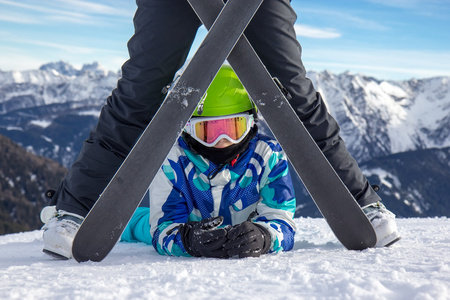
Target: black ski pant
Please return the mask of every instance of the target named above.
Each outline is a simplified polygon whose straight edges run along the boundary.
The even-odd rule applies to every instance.
[[[72,166],[53,199],[57,204],[57,208],[82,215],[86,215],[119,167],[163,101],[162,88],[172,81],[177,70],[184,64],[198,28],[201,24],[186,0],[137,0],[137,9],[134,19],[135,33],[128,43],[129,59],[122,67],[122,76],[101,112],[98,124],[92,130],[89,137],[84,143],[78,158]],[[249,25],[245,33],[248,39],[271,74],[279,79],[292,96],[291,104],[306,127],[348,188],[362,206],[380,200],[371,187],[355,161],[350,155],[343,141],[339,135],[339,126],[329,114],[322,98],[315,90],[310,80],[306,77],[301,58],[301,47],[297,40],[293,25],[297,17],[288,0],[265,0]],[[148,153],[148,159],[152,160],[152,153]],[[125,194],[123,201],[127,201]]]

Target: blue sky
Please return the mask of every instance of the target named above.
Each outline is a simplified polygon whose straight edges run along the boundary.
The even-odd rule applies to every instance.
[[[303,48],[303,60],[307,69],[317,71],[328,70],[334,73],[349,71],[353,73],[360,73],[382,79],[400,80],[414,78],[422,78],[445,75],[450,77],[450,0],[317,0],[313,1],[299,0],[292,0],[292,4],[298,15],[296,26],[297,36]],[[36,69],[44,63],[64,60],[79,68],[86,63],[98,62],[107,69],[117,71],[128,56],[126,44],[133,33],[132,18],[136,8],[134,0],[0,0],[0,71]],[[198,45],[206,31],[200,30],[194,48]]]

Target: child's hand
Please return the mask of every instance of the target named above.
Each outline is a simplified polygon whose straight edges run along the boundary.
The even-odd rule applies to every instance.
[[[187,252],[193,256],[215,257],[216,258],[228,258],[227,250],[224,249],[223,246],[227,240],[227,229],[223,228],[217,228],[223,223],[223,217],[219,216],[206,219],[199,222],[189,222],[181,226],[179,230],[183,244]]]
[[[257,257],[268,252],[271,244],[271,237],[269,232],[263,226],[247,221],[236,225],[228,230],[228,240],[223,247],[227,250],[230,257],[237,255],[241,258],[250,257]]]

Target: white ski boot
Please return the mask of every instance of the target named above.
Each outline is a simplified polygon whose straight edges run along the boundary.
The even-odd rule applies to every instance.
[[[43,235],[44,245],[43,252],[56,258],[66,260],[72,258],[72,245],[75,235],[84,219],[84,218],[76,214],[67,212],[62,210],[56,211],[55,206],[47,206],[41,212],[41,221],[46,224],[41,228],[44,230]]]
[[[388,247],[396,242],[402,238],[398,232],[397,225],[395,219],[395,215],[390,211],[380,202],[376,202],[368,205],[362,208],[368,218],[372,224],[375,230],[377,238],[377,242],[375,247]]]

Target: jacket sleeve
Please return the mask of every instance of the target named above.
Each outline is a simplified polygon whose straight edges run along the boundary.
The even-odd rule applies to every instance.
[[[150,232],[152,239],[152,244],[156,251],[161,255],[180,256],[190,256],[184,249],[178,229],[180,225],[186,223],[188,220],[189,213],[187,204],[182,192],[177,187],[177,180],[183,180],[184,176],[182,169],[178,166],[176,162],[167,158],[158,172],[149,188],[150,196]]]
[[[148,207],[138,207],[130,220],[121,236],[121,242],[142,242],[148,244],[152,244],[151,236],[150,235],[150,231],[149,216],[150,212]]]
[[[270,252],[278,252],[292,250],[294,243],[294,236],[296,228],[293,218],[295,213],[296,204],[296,200],[290,175],[286,157],[279,144],[272,144],[271,151],[266,152],[265,164],[260,183],[260,192],[261,200],[257,207],[258,215],[252,220],[267,228],[271,235],[271,243]]]

